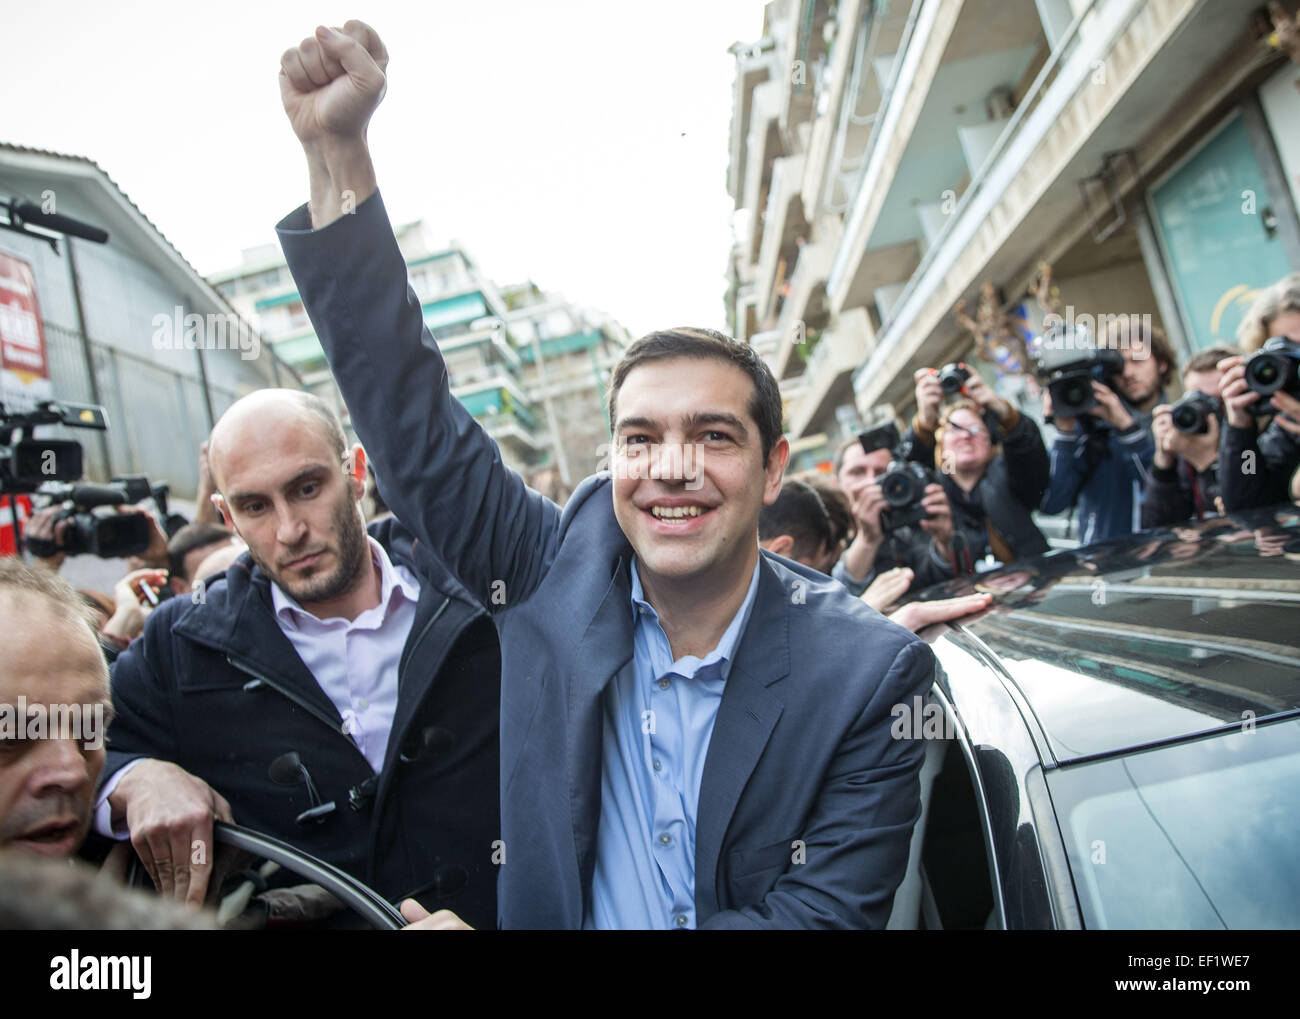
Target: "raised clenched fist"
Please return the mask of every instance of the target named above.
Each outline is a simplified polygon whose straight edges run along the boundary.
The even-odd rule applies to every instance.
[[[385,94],[388,53],[377,33],[362,21],[350,20],[340,29],[317,27],[315,34],[282,54],[279,78],[283,105],[296,135],[306,149],[327,148],[333,143],[351,143],[364,138],[368,121]]]

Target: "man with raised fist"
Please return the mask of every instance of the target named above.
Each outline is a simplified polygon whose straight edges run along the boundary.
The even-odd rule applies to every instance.
[[[776,499],[789,453],[776,380],[751,347],[708,329],[680,328],[651,333],[627,349],[608,386],[614,441],[611,469],[584,480],[563,509],[525,486],[502,462],[496,444],[449,392],[446,366],[426,327],[378,191],[366,143],[367,124],[384,93],[387,51],[369,26],[351,21],[342,30],[323,28],[282,57],[283,105],[307,156],[312,201],[279,224],[280,243],[393,512],[437,554],[494,619],[501,639],[502,844],[492,850],[499,869],[499,925],[506,927],[596,928],[883,927],[905,868],[919,805],[920,741],[891,737],[891,708],[929,690],[935,663],[927,644],[874,612],[828,577],[759,550],[758,512]],[[405,903],[404,913],[428,927],[463,927],[458,916]]]

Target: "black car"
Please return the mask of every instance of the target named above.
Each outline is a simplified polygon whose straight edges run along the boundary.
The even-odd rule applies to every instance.
[[[1300,517],[1295,507],[1212,520],[1046,556],[926,591],[925,599],[991,590],[995,604],[981,615],[925,632],[941,667],[929,701],[896,708],[899,728],[928,738],[921,823],[914,838],[912,865],[896,900],[893,928],[1298,928],[1300,924]]]

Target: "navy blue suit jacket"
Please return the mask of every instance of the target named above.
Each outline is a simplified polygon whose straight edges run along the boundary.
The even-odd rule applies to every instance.
[[[615,519],[608,473],[583,480],[564,509],[527,487],[502,461],[495,443],[449,392],[446,367],[425,324],[379,194],[328,226],[313,232],[305,205],[278,225],[283,250],[390,508],[494,615],[502,650],[500,921],[503,927],[580,928],[593,875],[601,799],[602,689],[622,670],[634,667],[629,565],[633,551]],[[851,596],[835,580],[764,552],[756,601],[721,700],[703,772],[696,832],[695,903],[700,927],[883,927],[907,862],[909,839],[919,812],[920,743],[891,737],[891,708],[929,690],[935,665],[930,647]]]

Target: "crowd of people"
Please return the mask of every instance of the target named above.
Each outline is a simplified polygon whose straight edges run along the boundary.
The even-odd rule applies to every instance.
[[[106,720],[108,741],[62,730],[0,747],[0,852],[121,857],[128,843],[164,896],[198,907],[214,895],[213,823],[235,819],[347,870],[392,900],[415,927],[883,927],[909,858],[924,747],[891,734],[892,708],[930,690],[935,658],[917,630],[988,609],[991,593],[915,600],[920,590],[1047,552],[1034,513],[1074,507],[1085,542],[1183,523],[1195,530],[1216,514],[1287,498],[1300,454],[1300,400],[1276,393],[1271,424],[1257,430],[1259,396],[1245,384],[1245,354],[1273,335],[1300,341],[1300,281],[1285,279],[1258,302],[1240,352],[1219,347],[1187,362],[1182,383],[1222,403],[1201,435],[1173,429],[1167,393],[1176,359],[1160,333],[1101,337],[1124,352],[1123,372],[1097,384],[1088,420],[1057,417],[1050,452],[1036,423],[969,371],[960,392],[946,395],[932,368],[916,372],[916,412],[893,446],[846,441],[829,476],[788,477],[778,383],[750,346],[705,329],[665,329],[634,342],[615,369],[609,390],[616,468],[585,480],[563,507],[527,488],[448,389],[445,367],[411,296],[363,136],[385,87],[386,50],[369,27],[352,22],[307,38],[282,61],[284,107],[308,158],[313,200],[279,224],[281,243],[364,444],[348,445],[336,415],[314,395],[282,390],[255,391],[226,410],[200,453],[199,517],[156,538],[101,605],[62,582],[55,515],[37,513],[27,530],[44,553],[34,565],[0,561],[0,604],[13,634],[0,671],[0,703],[82,706]],[[912,512],[900,515],[881,482],[901,463],[917,464]],[[691,485],[680,469],[637,471],[689,443],[702,450]],[[1049,566],[1022,582],[1046,587]]]
[[[823,507],[849,524],[827,531],[807,494],[815,478],[791,479],[777,504],[765,509],[760,529],[767,546],[815,567],[832,561],[831,575],[877,608],[885,609],[925,588],[1046,553],[1050,547],[1034,516],[1070,513],[1081,546],[1300,499],[1300,400],[1285,387],[1266,396],[1248,386],[1245,362],[1273,336],[1300,348],[1300,277],[1297,273],[1269,286],[1256,300],[1239,328],[1239,347],[1215,346],[1195,353],[1181,369],[1182,393],[1204,396],[1200,429],[1178,429],[1170,389],[1179,369],[1174,351],[1160,329],[1120,319],[1095,343],[1122,355],[1123,370],[1092,380],[1093,408],[1076,418],[1054,414],[1049,390],[1042,392],[1043,416],[1056,431],[1049,449],[1038,426],[970,369],[960,392],[945,393],[933,367],[915,373],[915,412],[897,448],[875,447],[856,436],[842,443],[833,462],[834,485],[816,485]],[[929,480],[916,500],[921,519],[889,526],[889,506],[879,480],[902,460],[923,465]],[[812,537],[829,542],[822,551]]]

